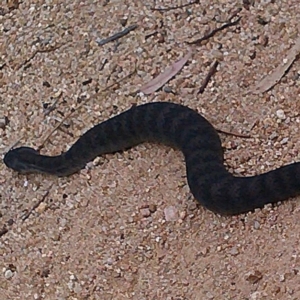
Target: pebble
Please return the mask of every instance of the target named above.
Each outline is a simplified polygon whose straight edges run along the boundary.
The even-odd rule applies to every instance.
[[[47,208],[47,204],[43,202],[41,203],[40,203],[38,207],[37,206],[36,210],[39,214],[43,213],[46,209]]]
[[[181,220],[184,220],[186,218],[187,214],[187,212],[185,211],[181,211],[183,212],[180,212],[179,216]]]
[[[13,272],[9,269],[7,270],[6,270],[4,275],[6,279],[9,279],[13,277],[14,273],[15,272]]]
[[[278,221],[271,227],[266,216],[269,212],[263,209],[261,223],[251,223],[258,213],[238,217],[228,242],[224,243],[223,232],[231,228],[231,218],[219,217],[201,207],[197,210],[196,201],[186,208],[188,189],[177,188],[173,183],[186,181],[182,154],[165,147],[143,145],[131,151],[135,160],[118,161],[119,154],[107,156],[109,165],[89,173],[85,170],[69,179],[60,178],[50,196],[55,204],[64,201],[60,196],[66,192],[77,207],[74,189],[85,198],[90,198],[90,206],[72,211],[65,209],[58,214],[49,212],[40,225],[33,218],[21,224],[17,215],[35,196],[31,191],[33,185],[40,183],[45,176],[20,176],[8,170],[2,185],[2,219],[13,218],[17,222],[3,240],[14,252],[3,251],[2,278],[8,298],[17,298],[19,292],[31,298],[65,299],[104,298],[126,298],[170,299],[232,299],[237,298],[268,299],[292,296],[282,292],[287,285],[296,290],[297,275],[280,283],[278,268],[282,265],[292,270],[297,259],[285,254],[280,245],[287,247],[294,242],[293,226],[288,224],[292,233],[288,238],[275,231]],[[185,50],[173,45],[173,41],[189,41],[196,33],[199,38],[205,34],[195,32],[195,24],[204,24],[208,32],[219,26],[211,16],[219,16],[222,22],[231,15],[226,1],[202,2],[200,14],[195,5],[190,5],[190,21],[185,21],[186,13],[171,11],[165,13],[153,12],[141,0],[140,5],[121,4],[117,7],[105,0],[100,12],[90,3],[81,5],[84,1],[65,2],[62,8],[58,1],[44,1],[45,5],[40,6],[31,1],[31,5],[25,5],[27,1],[19,1],[19,10],[0,17],[4,40],[8,42],[5,61],[8,65],[2,68],[5,100],[2,109],[11,119],[1,136],[3,147],[8,146],[16,139],[21,138],[21,145],[40,145],[45,134],[57,121],[53,119],[51,123],[44,119],[40,98],[51,100],[53,89],[66,89],[53,115],[65,114],[76,105],[76,96],[86,90],[91,93],[123,77],[123,72],[114,72],[114,64],[124,67],[125,75],[129,74],[136,61],[140,75],[134,75],[112,91],[89,102],[71,115],[72,129],[62,127],[53,135],[43,151],[50,154],[66,149],[59,143],[68,141],[68,145],[92,123],[104,120],[113,112],[112,104],[130,107],[132,102],[149,102],[148,97],[137,98],[129,95],[139,84],[150,81],[153,68],[162,71],[178,59]],[[279,143],[285,137],[288,115],[297,122],[297,104],[289,99],[295,88],[289,84],[294,66],[284,78],[287,82],[281,82],[261,97],[240,99],[244,91],[251,90],[251,86],[274,68],[267,63],[280,53],[282,58],[293,41],[297,13],[283,1],[251,1],[240,1],[250,5],[250,11],[242,11],[243,18],[238,26],[222,31],[206,42],[174,79],[175,83],[184,77],[183,84],[173,86],[187,96],[181,99],[159,91],[153,94],[155,100],[179,101],[201,111],[218,125],[222,124],[226,114],[233,115],[233,121],[227,125],[248,131],[250,125],[243,128],[237,122],[244,111],[248,123],[270,116],[270,126],[265,128],[260,124],[249,131],[253,138],[249,140],[222,134],[221,139],[231,141],[228,164],[233,169],[236,164],[250,172],[260,172],[261,151],[254,153],[261,142],[270,156],[272,143],[264,140],[264,134],[275,132],[270,139]],[[226,68],[221,68],[209,82],[216,90],[206,89],[207,99],[190,100],[207,72],[212,57],[222,60],[225,54]],[[45,39],[49,32],[58,42],[66,37],[67,45],[53,52],[37,54],[29,64],[17,70],[34,52],[31,46],[37,38]],[[117,41],[99,49],[94,40],[97,31],[105,38],[121,30],[123,26],[142,22],[141,28]],[[261,266],[266,274],[257,287],[245,280],[244,272],[255,266]],[[158,48],[155,34],[147,40],[145,36],[152,33],[151,25],[168,27],[167,49],[160,44]],[[140,185],[130,184],[132,164],[135,176],[141,174],[141,186],[149,180],[150,194],[140,193]],[[247,147],[253,156],[251,169],[241,164],[239,148]],[[273,41],[282,36],[284,43],[265,50],[255,44],[258,38],[261,45],[267,45],[267,35]],[[49,261],[53,267],[49,278],[38,278],[36,272]],[[91,40],[92,51],[85,57],[81,57],[84,36]],[[105,183],[118,177],[117,185],[123,177],[124,188],[113,191]],[[262,30],[256,19],[257,11],[272,22]],[[136,208],[141,202],[154,200],[161,207]],[[19,268],[31,266],[20,274],[6,266],[11,261]],[[254,59],[256,49],[258,62],[246,60],[246,64],[253,63],[248,69],[240,58],[246,55]],[[96,81],[95,85],[80,86],[80,82],[90,76]],[[69,279],[70,269],[80,278],[88,280],[88,284],[82,284],[73,276]],[[160,224],[161,220],[168,221],[173,218],[178,222],[184,219],[182,227],[175,223]],[[55,241],[60,239],[58,253],[48,235],[49,230]],[[154,182],[153,175],[174,171],[175,175],[159,177]],[[154,220],[148,228],[139,222],[142,217],[147,223],[153,215]],[[278,250],[268,246],[279,235]],[[54,254],[48,259],[41,256],[39,252],[48,253],[50,247]],[[246,257],[258,247],[260,257]],[[127,275],[114,279],[118,267]],[[280,295],[272,294],[274,285],[281,287]],[[99,15],[107,22],[104,27],[98,26]],[[223,47],[212,51],[212,56],[205,57],[219,42]],[[180,202],[166,198],[176,196],[178,191],[181,198]],[[44,203],[35,210],[42,212],[48,210]],[[127,237],[120,242],[118,237],[120,232],[125,232]],[[193,259],[198,249],[205,258]],[[50,83],[39,91],[42,82],[47,79]],[[110,255],[110,267],[102,265]],[[277,102],[283,91],[285,95],[284,102]],[[151,166],[155,166],[148,174],[143,168]],[[284,120],[284,126],[277,126],[274,122]],[[282,32],[276,27],[279,23],[285,25]],[[44,28],[48,20],[54,25],[50,28]],[[94,166],[102,163],[100,157],[94,161]],[[218,247],[221,253],[214,253],[217,244],[225,245]],[[127,198],[129,203],[120,204],[119,200]],[[277,258],[277,250],[283,252],[283,257]],[[239,239],[242,246],[231,246]],[[133,186],[130,193],[125,192],[129,185]],[[293,215],[289,213],[288,218],[292,225]],[[144,252],[152,254],[153,258],[145,257]],[[219,227],[223,219],[227,228]],[[91,118],[100,112],[102,118]],[[26,84],[30,87],[26,92],[22,87]],[[271,293],[265,298],[263,289]],[[165,8],[156,2],[155,8]],[[287,144],[292,144],[294,140],[291,136]],[[274,164],[282,158],[275,156]],[[102,56],[98,66],[94,62]],[[171,208],[165,208],[173,204],[178,210]],[[268,94],[277,99],[266,99]],[[93,111],[100,103],[99,112]],[[281,155],[284,160],[292,155]],[[238,290],[233,293],[233,282]],[[253,232],[253,226],[262,230]],[[232,252],[226,258],[226,249]],[[64,226],[71,230],[60,231]],[[240,250],[238,257],[231,256]],[[270,228],[270,235],[263,234]],[[231,91],[230,97],[226,97],[227,91]],[[195,216],[191,222],[191,210]],[[135,224],[127,224],[126,218]],[[127,263],[130,269],[123,271]],[[37,111],[33,117],[28,113]],[[203,56],[208,65],[203,65]],[[156,258],[159,249],[163,252]],[[126,229],[120,230],[121,223]]]
[[[4,129],[8,123],[8,119],[5,117],[0,117],[0,128]]]
[[[176,221],[178,218],[178,213],[177,209],[173,206],[169,206],[165,208],[164,211],[165,220],[168,221]]]
[[[156,212],[157,208],[158,207],[154,204],[150,204],[149,207],[150,212],[152,213]]]
[[[260,223],[259,222],[255,220],[254,223],[254,227],[255,229],[259,229],[260,227]]]
[[[289,139],[288,137],[284,138],[283,138],[280,143],[283,144],[281,145],[287,144],[287,143]]]
[[[263,276],[261,272],[257,270],[256,270],[252,272],[249,272],[246,276],[246,280],[253,284],[254,284],[261,280]]]
[[[75,282],[73,288],[74,293],[79,294],[82,290],[82,289],[81,285],[77,282]]]
[[[197,203],[194,201],[189,201],[187,205],[188,206],[188,210],[190,211],[193,211],[197,209]]]
[[[285,120],[286,118],[286,116],[283,110],[281,109],[277,110],[276,113],[277,117],[281,120]]]
[[[273,140],[277,138],[278,137],[278,133],[274,132],[269,136],[270,141],[271,140]]]
[[[149,217],[151,214],[151,212],[149,208],[142,208],[141,210],[140,208],[141,215],[144,217]]]
[[[234,247],[230,250],[230,254],[233,256],[237,256],[239,253],[238,249],[235,247]]]
[[[254,292],[250,295],[250,299],[253,300],[257,300],[261,299],[262,295],[261,292],[257,291],[255,292]]]

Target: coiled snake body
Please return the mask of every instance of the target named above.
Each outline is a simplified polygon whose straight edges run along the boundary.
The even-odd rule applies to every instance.
[[[26,147],[22,147],[11,150],[5,155],[4,160],[5,165],[21,173],[40,172],[60,176],[66,176],[78,171],[84,167],[86,163],[103,154],[124,150],[144,142],[156,142],[166,144],[178,148],[183,152],[185,159],[188,184],[193,195],[203,206],[212,211],[224,215],[231,215],[238,214],[262,207],[266,204],[284,200],[300,194],[300,162],[294,163],[263,174],[249,177],[235,177],[226,170],[223,163],[223,153],[219,136],[213,127],[206,119],[190,108],[175,103],[157,102],[134,107],[93,127],[80,137],[68,151],[53,157],[41,155],[34,149]]]

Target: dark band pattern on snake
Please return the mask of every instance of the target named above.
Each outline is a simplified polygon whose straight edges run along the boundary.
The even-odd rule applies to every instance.
[[[223,153],[220,139],[214,127],[203,117],[195,111],[185,106],[173,103],[161,102],[156,102],[133,107],[126,111],[93,127],[81,136],[68,151],[57,156],[49,156],[41,155],[34,149],[27,147],[14,148],[5,154],[4,161],[6,166],[20,173],[32,173],[36,172],[50,174],[58,176],[68,176],[84,168],[86,163],[103,154],[112,153],[130,148],[144,142],[162,143],[177,148],[183,152],[186,165],[187,180],[191,191],[196,200],[202,205],[213,212],[223,215],[235,215],[263,207],[265,204],[283,201],[300,194],[300,162],[293,163],[259,175],[247,177],[237,177],[228,172],[223,163]]]

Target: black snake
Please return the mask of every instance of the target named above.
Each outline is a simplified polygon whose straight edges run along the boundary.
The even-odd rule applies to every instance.
[[[263,174],[249,177],[236,177],[227,171],[223,163],[223,153],[219,137],[215,129],[206,119],[190,108],[175,103],[157,102],[133,107],[126,111],[93,127],[80,137],[68,151],[60,155],[51,157],[42,155],[32,148],[22,147],[11,150],[5,155],[4,160],[6,166],[21,173],[39,172],[60,176],[67,176],[82,169],[87,163],[102,154],[111,153],[129,148],[144,142],[156,142],[166,144],[179,149],[183,152],[186,164],[187,180],[191,191],[194,196],[203,206],[212,211],[224,215],[231,215],[238,214],[262,207],[266,204],[281,201],[300,194],[300,162],[294,163]]]

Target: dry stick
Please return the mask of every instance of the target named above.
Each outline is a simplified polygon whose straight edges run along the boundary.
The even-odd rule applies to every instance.
[[[58,97],[57,96],[53,104],[46,108],[44,114],[44,116],[46,116],[50,114],[51,112],[55,110],[57,102],[60,100],[63,94],[61,91]]]
[[[241,19],[241,17],[240,17],[235,21],[232,22],[231,20],[236,14],[235,15],[230,17],[228,21],[223,25],[219,27],[216,28],[204,36],[199,39],[196,40],[191,42],[186,42],[189,44],[195,44],[199,45],[202,41],[207,40],[213,36],[218,32],[226,28],[237,25]]]
[[[99,46],[101,46],[113,41],[114,41],[126,35],[131,31],[137,28],[139,26],[135,24],[136,25],[132,25],[126,28],[122,31],[115,34],[105,39],[98,41],[96,41]]]
[[[150,8],[152,11],[168,11],[182,8],[193,5],[194,4],[200,3],[199,2],[199,0],[196,0],[190,3],[185,4],[172,7],[164,8],[154,8],[156,7]]]
[[[246,134],[242,134],[228,131],[221,129],[216,128],[216,131],[220,133],[222,133],[228,135],[239,137],[244,138],[251,138],[251,136]]]
[[[201,95],[204,91],[208,83],[211,78],[215,73],[217,71],[217,67],[219,63],[218,60],[215,60],[211,66],[211,67],[207,75],[204,79],[201,86],[200,86],[199,90],[197,94],[201,93]]]
[[[65,116],[50,132],[46,137],[43,142],[38,148],[37,150],[39,151],[43,148],[45,144],[53,133],[70,117],[73,113],[92,99],[94,99],[99,96],[104,94],[105,92],[107,93],[110,88],[117,84],[118,84],[127,78],[128,78],[133,75],[136,71],[136,65],[134,70],[135,71],[133,71],[124,77],[117,81],[104,88],[104,89],[97,93],[93,95],[89,98],[85,100],[76,107],[70,111],[70,113]]]
[[[17,67],[17,71],[18,70],[23,66],[30,62],[38,53],[43,53],[50,52],[54,51],[58,49],[63,45],[65,44],[60,44],[58,45],[49,47],[51,48],[43,49],[38,49],[34,51],[32,55],[23,62]]]
[[[51,187],[52,189],[53,184],[54,183],[52,183],[46,192],[40,200],[35,204],[33,206],[29,211],[22,216],[22,221],[24,221],[29,218],[29,217],[38,206],[43,202],[44,202],[44,201],[49,194]]]

